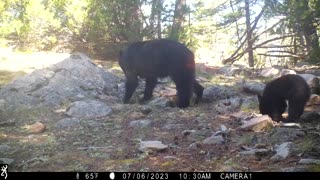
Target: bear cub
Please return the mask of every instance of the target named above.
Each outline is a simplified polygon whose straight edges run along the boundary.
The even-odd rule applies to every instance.
[[[287,122],[298,120],[302,114],[305,106],[310,97],[310,88],[306,82],[301,76],[297,75],[289,74],[290,75],[285,75],[274,80],[268,83],[265,88],[262,96],[258,95],[260,113],[269,115],[274,121],[283,121],[284,119],[282,116],[286,109],[287,105],[286,101],[288,101],[289,108],[288,109],[288,115]]]
[[[177,107],[184,108],[189,106],[189,102],[193,92],[197,95],[196,104],[202,97],[204,88],[195,80],[195,64],[193,52],[184,45],[176,41],[164,39],[159,39],[157,40],[141,41],[130,44],[127,48],[120,52],[119,60],[119,64],[124,73],[126,78],[125,89],[125,94],[123,100],[124,103],[128,103],[134,92],[138,84],[138,77],[144,78],[146,80],[146,84],[144,92],[144,96],[141,102],[148,100],[152,97],[152,93],[157,83],[157,78],[161,78],[169,76],[173,80],[176,85],[178,98]]]

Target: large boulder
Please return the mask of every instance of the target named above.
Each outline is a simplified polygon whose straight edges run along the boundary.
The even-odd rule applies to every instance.
[[[297,74],[302,77],[303,77],[306,81],[310,88],[312,93],[314,94],[318,94],[319,92],[320,87],[319,78],[317,76],[310,74]]]
[[[270,78],[274,78],[278,76],[279,76],[280,72],[280,70],[276,68],[272,67],[270,67],[262,69],[261,73],[259,74],[261,77]]]
[[[84,54],[80,53],[75,53],[63,61],[44,69],[35,70],[30,74],[18,78],[8,84],[0,90],[0,113],[13,113],[20,108],[26,108],[26,109],[45,106],[50,108],[59,106],[66,103],[70,103],[87,99],[101,99],[106,100],[111,99],[114,101],[120,101],[117,86],[119,79],[118,77],[108,72],[94,64],[91,59]]]
[[[243,86],[243,91],[249,93],[254,94],[258,94],[262,95],[265,87],[266,85],[263,83],[251,81],[246,82]]]
[[[203,102],[207,102],[208,103],[213,102],[219,100],[227,99],[231,97],[239,95],[236,91],[232,89],[227,87],[214,85],[215,86],[211,86],[204,89],[203,94]]]

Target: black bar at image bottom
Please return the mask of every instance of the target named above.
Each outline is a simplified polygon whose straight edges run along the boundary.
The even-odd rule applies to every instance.
[[[9,172],[3,173],[2,171],[0,178],[8,180],[13,179],[25,180],[44,179],[51,179],[86,180],[117,180],[115,179],[124,180],[164,180],[168,179],[181,180],[193,180],[197,179],[204,180],[248,180],[265,179],[272,180],[272,178],[276,178],[287,179],[297,178],[301,179],[306,178],[307,180],[318,179],[320,178],[320,172]]]

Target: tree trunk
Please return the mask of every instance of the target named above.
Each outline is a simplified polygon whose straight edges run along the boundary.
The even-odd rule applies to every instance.
[[[150,29],[152,33],[153,31],[154,33],[155,28],[156,17],[157,11],[157,0],[152,0],[151,14],[150,17]],[[153,33],[149,35],[153,36]]]
[[[161,15],[163,8],[163,0],[152,0],[152,8],[150,18],[150,27],[152,34],[152,38],[156,38],[161,39],[162,35],[161,33],[162,33],[161,25],[162,19]]]
[[[307,46],[308,52],[312,51],[314,49],[318,49],[319,47],[319,43],[317,33],[317,27],[313,25],[313,23],[311,19],[308,23],[304,24],[303,30],[304,36],[306,40],[306,44]]]
[[[254,67],[253,49],[252,47],[253,43],[252,38],[252,33],[250,21],[250,10],[249,8],[250,4],[249,0],[245,0],[245,6],[246,22],[247,37],[248,53],[248,59],[249,67]]]
[[[131,2],[127,4],[128,9],[129,13],[126,18],[126,23],[127,27],[125,27],[129,30],[128,32],[129,36],[128,37],[128,42],[142,41],[142,29],[143,25],[142,20],[142,16],[139,9],[140,7],[139,1],[128,1]]]
[[[158,10],[158,14],[157,18],[158,16],[157,25],[157,35],[158,39],[161,39],[162,37],[162,30],[161,25],[162,19],[161,14],[162,10],[160,10],[162,9]],[[161,6],[162,8],[162,3]]]
[[[156,0],[157,4],[158,2],[157,7],[157,35],[158,39],[161,39],[162,37],[162,30],[161,26],[162,18],[161,14],[163,9],[163,0]]]
[[[173,21],[172,28],[170,35],[170,39],[177,40],[179,40],[179,35],[182,30],[183,26],[185,10],[186,6],[186,0],[176,0],[175,4],[175,8]]]

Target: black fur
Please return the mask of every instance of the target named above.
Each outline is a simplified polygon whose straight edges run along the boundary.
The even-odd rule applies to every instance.
[[[289,107],[288,110],[288,116],[287,121],[294,121],[299,119],[302,114],[304,110],[305,105],[309,99],[310,95],[310,89],[308,85],[304,79],[298,75],[289,74],[276,79],[267,84],[265,88],[262,96],[258,95],[259,103],[260,113],[269,115],[274,121],[284,121],[282,115],[285,111],[287,106],[286,99],[288,102]]]
[[[193,91],[197,96],[196,103],[202,98],[203,90],[204,89],[195,79],[195,64],[193,52],[184,45],[178,42],[164,39],[154,40],[137,42],[130,45],[120,53],[119,64],[126,76],[126,82],[125,87],[126,89],[123,101],[124,103],[128,103],[134,92],[138,84],[138,76],[146,79],[146,85],[142,101],[148,100],[152,97],[152,93],[157,83],[157,78],[162,78],[168,76],[175,82],[178,96],[178,107],[183,108],[189,106],[189,102]]]

